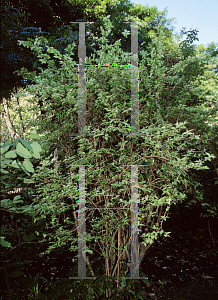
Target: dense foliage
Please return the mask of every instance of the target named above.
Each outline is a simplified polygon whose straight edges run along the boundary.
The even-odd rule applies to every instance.
[[[188,35],[184,42],[175,42],[163,14],[153,14],[153,27],[143,26],[139,35],[139,116],[140,132],[138,136],[131,136],[130,118],[131,114],[130,89],[131,83],[130,68],[120,65],[130,65],[130,48],[126,41],[121,48],[121,36],[128,41],[130,25],[116,28],[123,19],[116,16],[117,10],[107,1],[101,1],[106,4],[104,12],[111,11],[112,15],[95,22],[103,25],[98,29],[90,26],[89,30],[92,41],[87,44],[89,54],[85,63],[99,67],[87,67],[86,74],[87,116],[87,132],[91,136],[76,136],[78,129],[78,64],[77,59],[78,33],[70,31],[59,39],[58,35],[62,29],[55,35],[46,38],[40,35],[33,39],[25,39],[18,44],[34,59],[34,66],[19,69],[16,73],[29,83],[24,90],[18,89],[14,99],[22,99],[19,103],[10,98],[11,107],[18,105],[19,111],[14,118],[15,128],[19,135],[18,139],[8,138],[1,142],[1,186],[2,192],[1,211],[2,225],[1,243],[4,262],[2,269],[5,280],[3,288],[8,291],[7,299],[18,299],[15,291],[11,291],[13,282],[22,294],[21,299],[31,299],[40,294],[38,287],[39,282],[44,288],[43,294],[49,295],[47,299],[59,299],[61,295],[73,299],[78,299],[78,294],[85,299],[93,299],[93,295],[108,298],[116,297],[116,291],[124,296],[132,284],[120,278],[128,275],[130,265],[131,217],[130,211],[131,187],[131,165],[138,165],[139,199],[139,266],[153,242],[163,236],[167,237],[171,233],[164,231],[163,226],[173,205],[184,202],[190,208],[196,203],[202,207],[203,216],[217,216],[217,199],[208,196],[209,185],[215,193],[217,181],[217,80],[217,51],[214,42],[207,48],[197,48],[192,45],[196,32],[183,32]],[[105,209],[86,211],[87,275],[98,277],[96,281],[68,280],[69,276],[77,277],[78,235],[78,165],[86,165],[86,208],[100,207]],[[37,273],[38,279],[32,280],[30,266],[50,264],[52,260],[67,253],[71,258],[65,261],[64,272],[51,267],[46,277],[41,276],[42,270]],[[145,9],[125,3],[129,9],[124,16],[132,22],[135,9],[139,18],[148,22]],[[22,192],[17,195],[5,193],[16,187],[23,187]],[[92,17],[96,8],[90,6],[84,11]],[[108,210],[112,207],[119,207],[123,210]],[[103,259],[96,266],[96,257]],[[67,30],[76,27],[68,24]],[[205,176],[209,182],[204,186]],[[15,125],[22,121],[24,126]],[[9,96],[11,92],[10,86],[7,90]],[[121,0],[117,8],[122,6]],[[48,30],[47,24],[43,30]],[[11,86],[15,87],[14,80]]]

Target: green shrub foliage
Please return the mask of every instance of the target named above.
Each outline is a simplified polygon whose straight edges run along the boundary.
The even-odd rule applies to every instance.
[[[87,132],[93,136],[75,136],[78,131],[78,67],[72,56],[75,44],[68,46],[64,55],[49,45],[45,38],[37,38],[33,41],[20,42],[24,46],[30,48],[37,53],[39,61],[47,68],[41,68],[39,74],[25,70],[19,71],[22,76],[33,82],[28,88],[32,102],[40,112],[36,120],[37,132],[41,135],[40,142],[45,147],[56,147],[58,151],[58,162],[51,156],[45,157],[33,173],[29,158],[24,150],[21,142],[15,151],[11,150],[3,159],[12,159],[14,154],[24,154],[26,160],[25,167],[27,172],[32,172],[31,178],[26,181],[34,184],[36,189],[29,212],[34,220],[34,224],[41,223],[36,239],[45,246],[40,255],[45,255],[59,251],[64,247],[74,253],[73,262],[77,262],[78,238],[78,177],[79,165],[86,165],[86,208],[105,208],[86,211],[86,252],[92,268],[88,273],[97,276],[103,275],[115,277],[121,283],[121,276],[129,272],[130,260],[131,214],[130,209],[131,191],[131,165],[138,165],[139,201],[138,225],[139,223],[140,264],[149,246],[161,236],[168,236],[171,232],[165,232],[163,227],[172,206],[184,201],[195,191],[195,200],[202,201],[202,191],[197,189],[199,184],[192,174],[193,170],[208,170],[207,162],[211,162],[216,157],[202,142],[202,135],[207,125],[202,121],[206,114],[201,104],[206,100],[201,97],[202,88],[196,82],[198,76],[204,72],[206,61],[211,58],[209,52],[198,55],[190,49],[188,43],[179,44],[177,49],[172,45],[171,49],[166,43],[160,26],[156,28],[157,34],[140,54],[142,58],[139,62],[139,119],[140,125],[139,136],[131,136],[130,120],[131,116],[131,83],[130,68],[122,66],[131,63],[129,53],[125,53],[120,47],[121,40],[109,45],[107,38],[112,28],[109,18],[105,18],[105,24],[99,39],[100,48],[92,57],[86,58],[86,63],[97,67],[88,66],[86,72],[86,110]],[[92,257],[96,253],[106,261],[101,274],[93,268]],[[110,207],[121,208],[121,210],[105,209]],[[211,110],[210,117],[217,112]],[[90,296],[94,291],[89,287]],[[121,290],[126,285],[122,281]],[[108,282],[106,288],[112,288]],[[103,66],[113,64],[117,66]]]

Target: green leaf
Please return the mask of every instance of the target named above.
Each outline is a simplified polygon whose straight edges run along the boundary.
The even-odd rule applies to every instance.
[[[17,156],[16,152],[13,150],[10,151],[5,154],[5,158],[16,158]]]
[[[92,296],[94,295],[94,291],[90,286],[88,289],[88,294]]]
[[[121,285],[121,289],[125,287],[126,285],[126,279],[122,279]]]
[[[29,134],[31,138],[38,139],[40,139],[40,136],[39,135],[34,133],[31,133]]]
[[[31,158],[32,156],[32,154],[20,143],[18,143],[15,152],[16,150],[16,153],[22,157],[27,158]]]
[[[92,250],[88,248],[86,251],[91,254],[93,254],[93,251]]]
[[[145,173],[146,178],[147,180],[150,176],[150,173]]]
[[[29,215],[35,217],[36,215],[36,213],[34,212],[30,212]]]
[[[17,138],[17,140],[16,138],[12,144],[13,145],[15,145],[19,140],[20,142],[20,138]]]
[[[130,290],[129,292],[131,292],[134,296],[135,294],[135,292]]]
[[[27,171],[25,167],[24,168],[23,164],[20,163],[22,162],[17,161],[17,162],[21,169],[22,170],[29,176],[30,176],[30,173],[28,172]]]
[[[111,289],[113,286],[112,282],[110,281],[106,281],[106,287],[107,289]]]
[[[15,204],[21,203],[25,203],[24,202],[23,200],[17,200],[12,202]]]
[[[10,201],[9,199],[3,199],[2,201],[1,199],[0,206],[4,207],[5,205],[5,207],[8,206],[8,205]]]
[[[9,172],[1,168],[0,171],[0,172],[4,174],[8,174]]]
[[[4,240],[6,238],[4,237],[0,237],[0,244],[4,247],[11,247],[11,243],[8,242]]]
[[[21,142],[25,148],[26,148],[31,152],[33,152],[33,150],[31,146],[30,147],[30,142],[22,139],[20,139]]]
[[[4,168],[8,166],[8,164],[9,166],[12,161],[13,160],[8,159],[3,159],[5,158],[1,159],[1,167]]]
[[[23,235],[23,240],[27,242],[29,242],[29,236],[27,235]]]
[[[10,145],[6,145],[0,148],[1,154],[2,156],[6,151],[7,153],[8,148],[9,150]]]
[[[24,241],[29,242],[34,238],[34,234],[32,233],[28,234],[30,235],[23,235],[23,237]]]
[[[21,200],[21,196],[19,195],[18,195],[14,197],[13,202],[14,204],[21,203],[25,203],[23,202],[25,201]]]
[[[40,158],[40,156],[39,152],[43,150],[42,149],[40,145],[40,144],[37,143],[37,142],[33,142],[32,141],[31,146],[33,150],[33,157],[38,158]]]
[[[16,195],[13,200],[15,201],[22,198],[21,197],[20,195]]]
[[[32,164],[29,159],[25,159],[23,163],[23,165],[26,169],[29,173],[30,172],[34,173],[34,169]]]
[[[20,169],[20,168],[16,161],[13,161],[10,166],[15,168]]]
[[[22,209],[23,211],[28,211],[32,209],[31,205],[25,205],[25,206],[22,206]],[[33,214],[35,214],[34,216],[36,215],[34,212]],[[32,214],[32,213],[31,214]]]

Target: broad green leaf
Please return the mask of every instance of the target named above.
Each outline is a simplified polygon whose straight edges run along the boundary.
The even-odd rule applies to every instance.
[[[33,157],[36,158],[40,158],[40,156],[39,152],[33,152]]]
[[[33,157],[38,158],[40,158],[40,156],[39,152],[43,150],[42,149],[40,145],[40,144],[37,143],[37,142],[33,142],[32,141],[31,146],[33,150]]]
[[[32,154],[20,143],[18,143],[15,152],[16,150],[16,153],[22,157],[27,158],[31,158],[32,156]]]
[[[4,240],[6,238],[4,237],[0,237],[0,244],[4,247],[11,247],[11,243]]]
[[[10,146],[10,145],[5,146],[7,145],[4,146],[0,148],[1,154],[2,155],[6,152],[7,152]]]
[[[38,139],[41,137],[39,135],[34,133],[31,133],[29,134],[31,138]]]
[[[20,195],[16,195],[13,200],[15,201],[22,198],[21,197]]]
[[[11,164],[12,160],[8,159],[3,159],[5,158],[1,159],[1,166],[2,168],[6,167]]]
[[[10,151],[5,154],[5,158],[16,158],[17,156],[16,152],[13,150]]]
[[[20,203],[24,203],[24,201],[22,200],[20,195],[18,195],[14,197],[13,202],[15,204]]]
[[[25,159],[23,163],[23,165],[26,169],[29,173],[30,172],[34,173],[34,169],[32,164],[29,159]]]
[[[20,138],[17,138],[17,140],[16,138],[12,144],[13,145],[15,145],[19,140],[20,142]]]
[[[15,204],[21,203],[25,203],[24,202],[23,200],[17,200],[12,202]]]
[[[10,166],[15,168],[20,169],[20,168],[16,161],[13,161]]]
[[[30,174],[22,164],[21,163],[20,167],[29,177],[30,175]]]
[[[121,285],[121,289],[125,287],[126,285],[126,279],[122,279]]]
[[[17,161],[18,166],[19,164],[20,169],[24,171],[29,177],[30,175],[29,171],[28,173],[26,169],[20,161]]]
[[[31,146],[30,147],[30,142],[22,139],[20,139],[21,142],[25,148],[26,148],[31,152],[33,152],[33,150]]]
[[[8,174],[9,172],[1,168],[0,171],[0,172],[4,174]]]
[[[90,286],[88,289],[88,294],[92,296],[94,295],[94,291]]]

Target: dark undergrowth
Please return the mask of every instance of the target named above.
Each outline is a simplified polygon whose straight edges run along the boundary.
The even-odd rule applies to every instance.
[[[218,242],[217,220],[213,218],[201,218],[199,213],[184,207],[179,214],[174,211],[164,226],[166,231],[171,231],[170,238],[160,240],[152,245],[147,252],[143,261],[140,267],[140,276],[147,276],[147,284],[141,280],[137,280],[133,281],[131,286],[126,286],[125,293],[118,295],[112,293],[113,299],[182,299],[180,300],[189,299],[218,299],[218,259],[217,240]],[[13,277],[3,275],[3,280],[1,280],[1,299],[7,300],[43,299],[41,300],[70,299],[88,299],[86,295],[90,295],[91,299],[104,299],[105,293],[101,294],[92,280],[86,280],[83,284],[67,279],[71,276],[76,276],[77,270],[77,266],[72,267],[72,255],[67,251],[63,251],[59,254],[53,255],[52,259],[44,258],[40,258],[27,264],[21,269],[17,271],[17,275]],[[16,263],[12,258],[8,265],[11,269]],[[99,268],[103,263],[99,259],[96,264]],[[3,262],[4,269],[7,262]],[[94,293],[92,296],[92,287]]]

